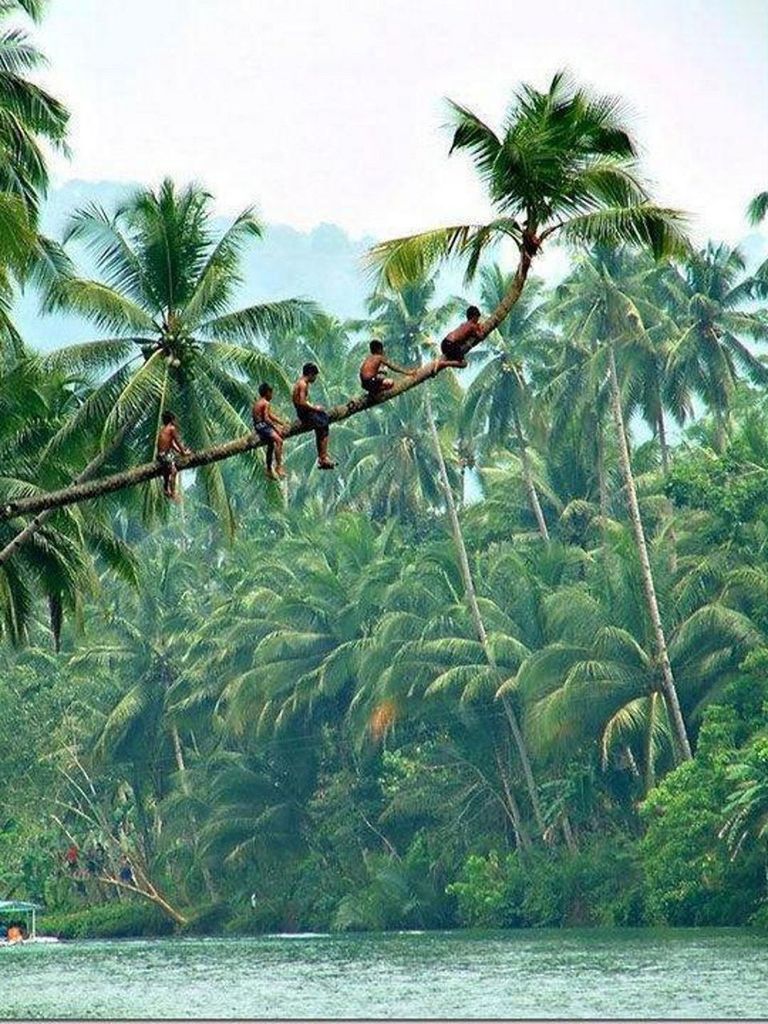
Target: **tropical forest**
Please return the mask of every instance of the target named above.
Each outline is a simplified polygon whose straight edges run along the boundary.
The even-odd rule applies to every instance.
[[[253,205],[224,223],[204,182],[170,176],[132,189],[111,205],[93,197],[71,207],[55,236],[43,229],[51,152],[67,153],[70,110],[39,84],[41,0],[0,2],[0,898],[44,904],[47,930],[60,938],[589,926],[768,926],[768,260],[715,239],[695,245],[686,212],[661,204],[644,170],[640,133],[618,97],[551,67],[544,86],[509,80],[506,114],[496,123],[456,101],[446,101],[445,157],[468,168],[487,197],[488,220],[373,241],[359,265],[361,318],[345,318],[307,293],[258,302],[245,286],[244,260],[267,239],[255,169]],[[40,316],[78,324],[78,340],[44,350],[28,341],[15,315],[21,296]],[[395,381],[364,392],[359,374],[377,340]],[[768,195],[759,181],[743,201],[745,235],[768,215]],[[253,406],[269,389],[280,432],[254,431]],[[557,281],[538,272],[544,255],[556,248],[568,265]],[[448,359],[441,340],[466,322],[464,349]],[[165,462],[158,442],[169,423],[177,446]],[[276,435],[283,466],[271,464]]]

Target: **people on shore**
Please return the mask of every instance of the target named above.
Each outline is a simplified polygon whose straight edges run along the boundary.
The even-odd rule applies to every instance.
[[[267,383],[262,383],[259,387],[259,397],[252,406],[252,415],[254,430],[257,435],[266,445],[266,475],[272,479],[277,479],[285,476],[282,466],[283,437],[280,429],[289,426],[272,411],[270,404],[273,396],[273,388]]]
[[[303,365],[302,374],[296,382],[292,391],[292,399],[299,419],[301,423],[314,429],[318,459],[318,468],[322,470],[332,470],[335,466],[328,454],[330,418],[327,412],[322,406],[310,402],[310,387],[316,381],[319,374],[319,368],[313,363],[307,363]]]
[[[369,344],[370,353],[363,361],[360,368],[360,384],[368,394],[376,395],[394,388],[394,380],[385,376],[382,371],[386,368],[402,375],[413,376],[417,370],[401,368],[386,356],[383,344],[380,340],[374,339]]]
[[[159,432],[157,440],[157,458],[161,465],[163,485],[163,493],[167,499],[177,501],[177,483],[178,471],[176,460],[178,455],[188,455],[193,452],[183,444],[174,412],[167,410],[162,413],[162,426]]]

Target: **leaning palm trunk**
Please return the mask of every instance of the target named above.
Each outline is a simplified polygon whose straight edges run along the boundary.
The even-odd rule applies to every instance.
[[[508,775],[508,764],[509,758],[504,756],[494,741],[494,755],[499,776],[504,794],[503,805],[511,821],[517,846],[526,854],[531,850],[531,841],[526,830],[523,826],[523,818]]]
[[[156,460],[98,480],[86,479],[62,489],[8,502],[0,507],[0,521],[28,514],[35,515],[44,510],[60,508],[138,485],[161,475],[161,466]],[[331,423],[338,422],[396,398],[433,377],[435,371],[430,363],[409,376],[403,377],[392,389],[375,396],[363,395],[328,410]],[[254,433],[211,447],[177,459],[178,470],[190,469],[215,463],[262,447],[263,443]],[[530,257],[523,253],[510,288],[484,324],[483,337],[474,340],[469,348],[478,344],[504,320],[521,295],[530,266]],[[283,435],[287,438],[305,433],[313,429],[296,420]]]
[[[530,506],[537,524],[538,531],[543,540],[548,542],[550,538],[546,522],[533,478],[527,447],[519,416],[515,409],[514,414],[515,431],[519,448],[523,478],[529,498]]]
[[[171,727],[171,732],[175,758],[181,781],[182,790],[186,798],[191,798],[191,788],[183,755],[183,751],[180,736],[175,722]],[[203,862],[201,866],[201,872],[206,889],[211,899],[216,900],[216,892],[208,866]],[[195,813],[190,810],[190,823],[196,851],[200,845],[198,823]]]
[[[160,907],[177,925],[184,926],[187,922],[187,918],[165,899],[142,870],[132,865],[133,876],[135,880],[135,884],[123,881],[117,877],[110,875],[100,876],[99,881],[103,883],[115,886],[118,890],[126,890],[137,894]]]
[[[509,288],[495,309],[483,323],[483,337],[487,336],[500,325],[515,305],[522,293],[531,265],[531,256],[521,249],[518,266],[515,275]]]
[[[112,440],[82,471],[74,480],[74,485],[89,481],[96,474],[107,459],[120,445],[135,424],[135,420],[131,419],[124,423]],[[33,518],[0,552],[0,565],[3,564],[41,528],[53,513],[54,508],[48,508]]]
[[[691,760],[692,753],[679,701],[668,653],[667,645],[659,610],[657,598],[632,470],[624,422],[618,378],[613,347],[609,344],[608,349],[612,407],[619,445],[619,460],[627,494],[627,502],[641,568],[645,598],[654,633],[658,658],[661,670],[663,692],[677,742],[677,761]]]
[[[487,635],[478,603],[467,552],[438,436],[430,401],[427,395],[426,408],[429,426],[438,462],[440,479],[445,498],[455,546],[468,604],[477,636],[487,662],[498,678],[499,686],[502,681]],[[538,830],[543,835],[545,827],[537,790],[525,742],[512,706],[506,696],[502,696],[503,706],[521,763]],[[517,827],[519,834],[523,826],[521,822]]]

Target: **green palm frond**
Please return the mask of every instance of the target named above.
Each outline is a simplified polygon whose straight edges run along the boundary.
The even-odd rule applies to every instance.
[[[747,219],[751,225],[756,226],[765,218],[768,213],[768,190],[757,194],[750,202],[747,208]]]
[[[113,288],[100,282],[80,279],[64,279],[51,289],[45,299],[44,312],[68,311],[91,321],[101,328],[121,334],[139,335],[156,334],[159,328],[152,317],[133,301]]]
[[[38,22],[41,20],[48,6],[48,0],[3,0],[0,3],[0,14],[16,13],[20,10],[27,14],[33,21]]]
[[[455,256],[459,256],[469,250],[485,230],[483,225],[460,225],[433,230],[377,244],[371,249],[366,257],[366,267],[377,274],[388,287],[397,289],[413,281],[425,279],[441,263]]]
[[[249,342],[255,338],[281,332],[300,331],[307,327],[318,314],[319,310],[315,303],[302,299],[288,299],[274,302],[255,305],[208,321],[200,325],[199,330],[202,337],[215,337],[230,341]]]
[[[638,203],[630,206],[617,206],[572,216],[562,226],[562,233],[566,239],[576,244],[591,246],[596,245],[615,246],[631,244],[650,248],[656,258],[684,255],[690,249],[685,232],[685,216],[673,209],[658,207],[651,203]]]

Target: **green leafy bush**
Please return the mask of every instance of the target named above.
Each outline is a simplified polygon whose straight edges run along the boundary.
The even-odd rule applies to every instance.
[[[155,906],[144,902],[114,902],[91,906],[75,912],[60,914],[49,914],[41,919],[39,929],[42,934],[53,934],[65,939],[119,938],[168,935],[174,931],[174,923]]]
[[[740,724],[734,708],[712,705],[705,714],[695,759],[683,764],[666,776],[644,801],[642,813],[647,822],[647,831],[640,844],[646,884],[646,898],[649,922],[681,926],[745,924],[756,910],[764,885],[764,858],[756,851],[745,851],[743,856],[733,857],[721,834],[724,822],[724,809],[732,787],[728,770],[735,756],[735,741]]]
[[[449,886],[448,891],[457,897],[460,921],[467,926],[481,928],[537,927],[571,925],[635,925],[643,923],[643,908],[640,869],[634,847],[619,835],[593,844],[575,854],[564,852],[540,853],[527,856],[524,860],[516,852],[501,857],[494,851],[485,856],[469,855],[460,879]]]

